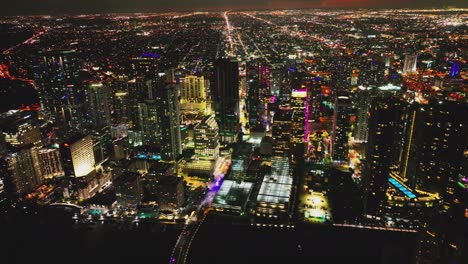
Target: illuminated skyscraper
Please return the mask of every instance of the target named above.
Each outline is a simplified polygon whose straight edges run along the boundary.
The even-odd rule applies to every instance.
[[[353,131],[353,135],[355,140],[359,142],[367,142],[368,136],[368,127],[369,111],[370,105],[372,101],[372,95],[370,91],[366,90],[363,90],[358,92],[353,102],[355,106],[356,110],[356,124]]]
[[[291,153],[297,157],[301,157],[305,154],[309,135],[308,123],[309,121],[308,91],[308,87],[303,86],[299,89],[293,89],[291,96],[291,105],[293,112],[292,120],[291,125],[291,136],[290,140],[291,144]]]
[[[372,104],[370,109],[369,128],[369,137],[366,152],[366,158],[363,170],[363,182],[366,196],[365,203],[365,208],[368,214],[372,214],[379,211],[380,207],[385,200],[385,194],[388,187],[388,181],[390,173],[390,168],[392,164],[392,158],[396,153],[395,144],[398,140],[398,126],[403,113],[403,105],[400,100],[393,98],[378,98]]]
[[[34,67],[35,81],[38,88],[42,108],[41,112],[43,113],[45,119],[53,121],[55,125],[58,129],[69,128],[72,123],[74,112],[74,108],[76,93],[79,89],[75,89],[76,83],[77,85],[79,66],[77,52],[74,50],[45,50],[38,53]],[[58,130],[59,133],[64,131]]]
[[[352,109],[351,101],[348,96],[340,95],[336,97],[335,102],[333,121],[333,127],[332,138],[333,144],[332,153],[332,157],[334,161],[348,161],[349,147],[348,143],[349,137],[349,133],[351,129],[350,120]]]
[[[239,72],[237,59],[218,59],[215,61],[214,82],[214,86],[212,90],[212,98],[215,105],[216,119],[220,129],[220,138],[223,143],[232,143],[236,142],[240,127],[239,112]]]
[[[161,87],[157,87],[156,103],[157,105],[157,120],[159,128],[161,140],[161,155],[164,160],[171,161],[176,160],[182,153],[180,124],[181,125],[180,119],[179,100],[179,84],[175,84],[173,80],[169,80],[165,86]]]
[[[110,126],[110,104],[111,96],[109,87],[100,82],[96,82],[88,84],[89,108],[89,114],[91,118],[92,126],[95,129],[101,129]]]
[[[143,145],[151,146],[158,144],[160,140],[159,136],[158,123],[158,103],[154,100],[146,100],[146,101],[138,103],[136,107],[137,112],[135,112],[136,115],[134,119],[135,121],[133,129],[140,131],[143,138]]]
[[[310,111],[309,120],[314,121],[318,121],[320,117],[320,110],[322,106],[322,87],[324,83],[323,79],[319,77],[314,77],[311,82],[311,84],[309,94],[310,94],[309,101],[310,105],[309,106]]]
[[[62,163],[66,176],[82,177],[86,176],[95,170],[95,160],[93,146],[93,141],[90,135],[86,136],[78,135],[67,140],[61,144],[60,148]]]
[[[187,77],[181,79],[181,98],[182,100],[191,101],[201,101],[206,99],[205,90],[205,81],[203,76],[199,77],[195,76],[185,76]]]
[[[2,157],[0,157],[0,170],[2,173],[5,180],[5,189],[8,194],[15,196],[22,195],[32,191],[43,182],[43,178],[41,172],[39,158],[37,152],[37,148],[31,144],[25,145],[18,148],[11,149],[9,153]]]
[[[127,89],[123,90],[119,90],[115,92],[114,93],[112,99],[112,106],[113,106],[112,110],[113,110],[111,115],[112,121],[112,125],[119,125],[125,123],[129,123],[131,114],[130,109],[129,98],[130,96],[127,90]]]
[[[64,176],[64,171],[62,165],[60,154],[60,150],[57,148],[43,148],[45,149],[40,149],[38,152],[40,164],[40,167],[42,175],[45,179],[48,179],[56,177]]]
[[[158,56],[157,53],[143,53],[140,57],[131,58],[130,66],[132,75],[132,77],[142,77],[151,79],[153,77],[154,73],[156,70],[156,64]]]
[[[413,188],[417,187],[424,190],[437,193],[443,198],[444,202],[447,207],[451,204],[455,187],[457,180],[457,176],[461,170],[465,138],[464,138],[467,133],[468,124],[465,118],[460,118],[468,115],[468,110],[466,106],[451,102],[431,102],[425,106],[416,103],[410,108],[406,117],[406,124],[404,136],[404,145],[400,157],[400,176]]]
[[[41,137],[40,130],[37,118],[37,113],[32,111],[26,111],[22,112],[13,110],[7,112],[0,115],[0,131],[4,141],[9,145],[15,147],[19,147],[31,144],[35,146],[41,146]]]
[[[417,54],[406,54],[405,56],[403,69],[403,73],[409,73],[416,72],[417,62]]]
[[[219,152],[219,128],[216,122],[214,115],[205,118],[201,123],[197,124],[194,128],[194,133],[195,153],[199,158],[203,159],[214,160],[218,158]]]
[[[195,76],[186,76],[185,78],[181,78],[180,83],[181,81],[181,108],[191,111],[198,111],[204,113],[206,110],[206,99],[205,86],[206,82],[203,76],[199,77]]]
[[[293,111],[290,109],[280,109],[275,112],[273,119],[272,135],[273,141],[273,154],[277,156],[283,156],[288,157],[290,153],[291,126],[293,115]]]

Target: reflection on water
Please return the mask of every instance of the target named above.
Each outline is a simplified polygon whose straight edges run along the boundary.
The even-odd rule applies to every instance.
[[[7,263],[27,263],[36,262],[44,258],[48,260],[44,263],[62,263],[66,260],[75,263],[94,263],[104,261],[103,263],[121,263],[125,262],[138,263],[152,259],[151,263],[166,263],[177,238],[179,231],[177,227],[173,226],[166,227],[155,223],[141,223],[137,226],[127,223],[104,223],[98,222],[91,225],[80,224],[76,226],[72,218],[74,213],[53,210],[41,213],[44,217],[41,222],[38,217],[31,217],[9,218],[8,224],[2,224],[0,232],[3,241],[8,241],[2,249],[7,255],[2,254],[2,258],[6,257]]]

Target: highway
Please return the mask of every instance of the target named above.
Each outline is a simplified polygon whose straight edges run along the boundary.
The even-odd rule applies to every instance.
[[[187,258],[192,242],[198,231],[198,230],[203,223],[210,210],[211,203],[219,190],[223,180],[224,176],[227,172],[231,164],[231,160],[228,158],[219,158],[222,160],[217,163],[217,167],[213,175],[214,181],[209,185],[209,189],[207,193],[200,203],[196,210],[194,210],[186,221],[173,249],[169,262],[171,264],[182,264],[186,263]]]

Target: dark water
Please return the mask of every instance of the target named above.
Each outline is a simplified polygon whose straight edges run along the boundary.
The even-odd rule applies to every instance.
[[[207,224],[201,227],[189,253],[189,263],[241,263],[245,264],[258,263],[351,263],[400,264],[413,263],[413,255],[415,250],[416,234],[375,231],[370,231],[361,229],[337,228],[325,226],[298,226],[292,231],[287,231],[271,228],[256,228],[248,226],[234,226],[229,223],[222,223],[218,222]],[[301,245],[302,251],[297,246]]]
[[[2,263],[134,263],[168,263],[172,249],[177,237],[179,230],[173,226],[169,226],[165,229],[155,224],[142,224],[137,228],[130,229],[127,224],[126,230],[119,230],[113,227],[107,226],[88,228],[83,226],[76,228],[72,227],[70,217],[50,216],[46,222],[40,223],[34,220],[22,220],[15,223],[3,224],[1,228],[1,239],[6,243],[2,243],[1,252]]]
[[[348,263],[402,264],[412,263],[416,238],[415,234],[363,230],[316,225],[300,226],[288,231],[275,228],[258,228],[242,225],[234,225],[227,219],[218,220],[210,215],[198,232],[193,242],[188,258],[189,264],[260,263]],[[49,212],[39,218],[47,220],[38,222],[38,218],[28,217],[10,218],[0,224],[0,235],[2,243],[0,247],[1,263],[145,263],[167,263],[180,230],[172,224],[165,229],[156,224],[143,224],[136,228],[115,228],[115,225],[108,224],[103,226],[73,228],[71,216],[60,212]],[[301,251],[297,246],[301,244]]]

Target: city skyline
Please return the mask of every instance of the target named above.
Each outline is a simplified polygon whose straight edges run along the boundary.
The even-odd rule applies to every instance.
[[[108,0],[96,2],[89,0],[70,1],[60,0],[46,0],[42,1],[28,0],[19,0],[10,3],[9,8],[0,11],[0,15],[53,15],[68,14],[123,13],[144,13],[159,12],[182,11],[205,11],[226,10],[273,9],[283,9],[322,8],[326,9],[343,8],[427,8],[453,7],[464,8],[468,7],[468,3],[463,0],[448,0],[443,2],[435,0],[366,0],[298,0],[294,1],[280,0],[242,0],[238,1],[222,0],[200,0],[196,2],[161,0],[141,0],[137,1],[121,0]]]
[[[358,263],[426,264],[468,263],[468,118],[468,28],[468,8],[355,8],[377,6],[377,0],[282,1],[239,1],[236,7],[228,8],[229,1],[197,1],[191,8],[199,11],[144,12],[128,11],[133,4],[125,1],[73,2],[66,5],[78,14],[65,14],[67,9],[51,7],[56,1],[42,1],[44,10],[57,15],[0,17],[0,233],[6,241],[0,260],[9,263],[29,263],[45,255],[50,263],[59,263],[70,257],[79,262],[133,263],[147,262],[176,264],[247,263],[343,263],[343,259]],[[153,1],[154,4],[176,7],[177,2]],[[266,4],[269,8],[251,10],[240,7],[249,4],[250,8]],[[80,15],[86,2],[92,14]],[[305,4],[326,7],[319,9],[302,8]],[[402,6],[404,1],[395,0],[391,6]],[[109,6],[122,13],[107,13]],[[25,4],[24,10],[39,10]]]

